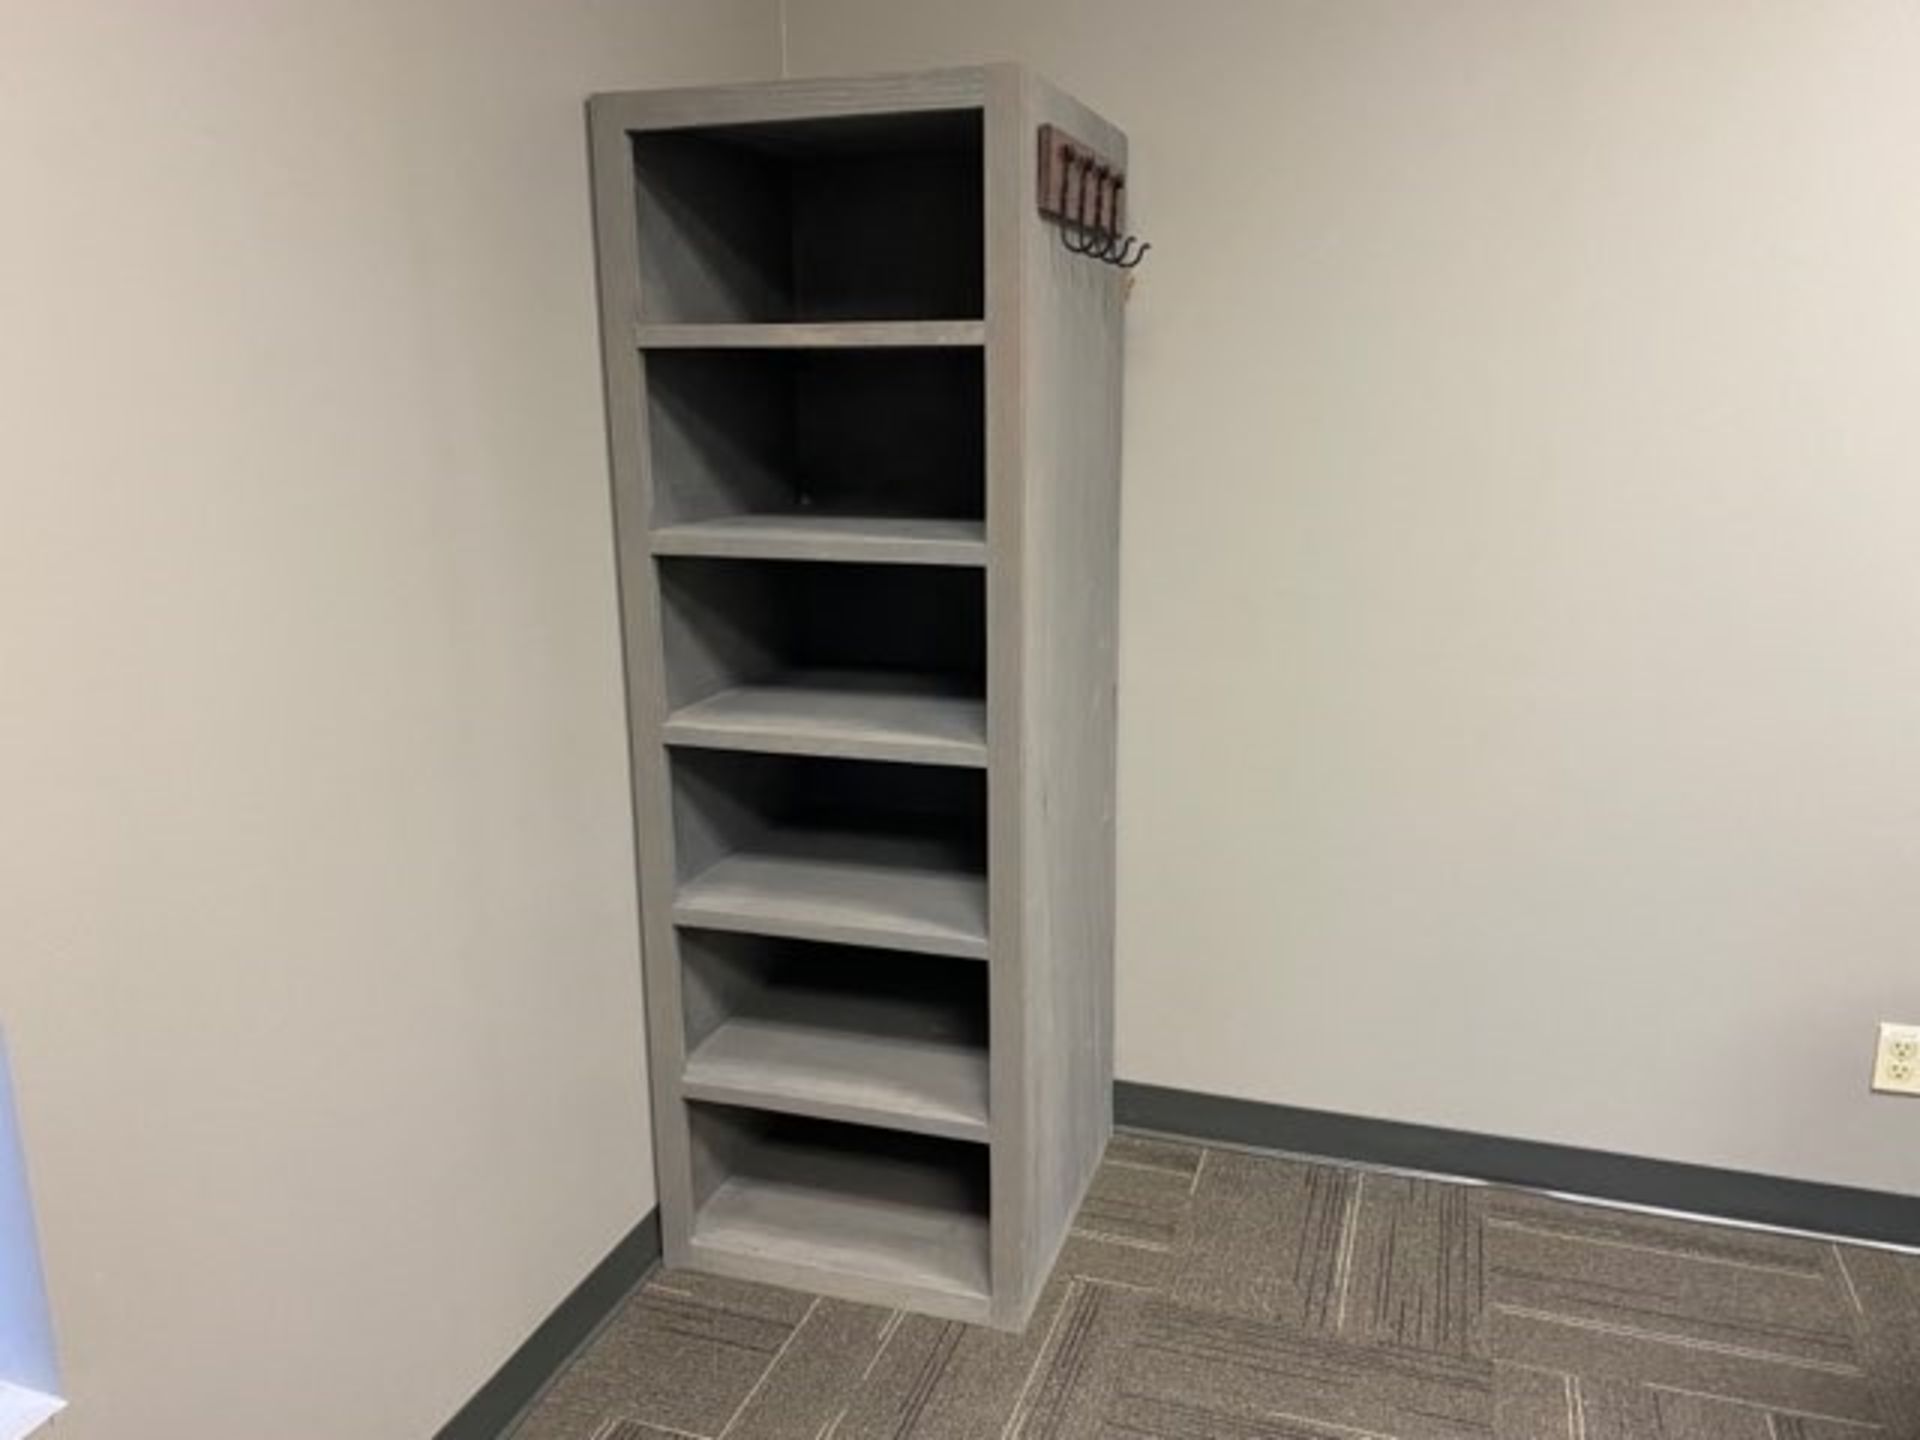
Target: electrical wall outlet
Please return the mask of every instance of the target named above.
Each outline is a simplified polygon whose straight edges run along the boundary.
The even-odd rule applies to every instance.
[[[1920,1095],[1920,1025],[1881,1023],[1872,1088],[1877,1091],[1888,1093]]]

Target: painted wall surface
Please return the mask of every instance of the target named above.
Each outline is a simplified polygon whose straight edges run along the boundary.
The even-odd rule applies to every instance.
[[[1520,0],[787,0],[786,64],[797,75],[1017,59],[1045,71],[1130,130],[1134,214],[1155,244],[1130,305],[1121,703],[1119,1069],[1134,1080],[1911,1193],[1920,1192],[1920,1106],[1867,1095],[1874,1022],[1920,1017],[1920,165],[1915,165],[1920,10],[1899,0],[1691,0],[1563,6]]]
[[[446,1419],[653,1204],[626,761],[582,103],[596,89],[743,78],[777,69],[777,12],[757,0],[253,0],[0,6],[0,763],[0,986],[71,1407],[61,1439],[420,1440]]]

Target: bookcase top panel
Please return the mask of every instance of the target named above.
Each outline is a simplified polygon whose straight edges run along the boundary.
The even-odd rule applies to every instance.
[[[772,122],[781,120],[976,108],[985,105],[991,76],[998,70],[1014,70],[1012,66],[973,66],[898,74],[788,80],[731,85],[598,94],[588,102],[596,119],[632,130]]]

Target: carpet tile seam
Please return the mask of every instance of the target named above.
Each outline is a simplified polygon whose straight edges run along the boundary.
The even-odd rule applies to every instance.
[[[1689,1321],[1726,1330],[1801,1340],[1820,1347],[1839,1345],[1852,1353],[1855,1347],[1852,1331],[1813,1330],[1764,1322],[1746,1322],[1685,1311],[1631,1305],[1615,1299],[1597,1298],[1591,1301],[1597,1308],[1612,1309],[1628,1314]],[[1579,1281],[1496,1267],[1497,1274],[1536,1282],[1555,1299],[1581,1299],[1581,1286],[1649,1300],[1666,1297],[1647,1296],[1631,1288],[1591,1280]]]
[[[1784,1368],[1800,1369],[1849,1378],[1866,1378],[1866,1371],[1862,1367],[1809,1360],[1741,1347],[1683,1337],[1496,1302],[1491,1308],[1498,1313],[1628,1338],[1780,1365]]]
[[[1643,1253],[1667,1259],[1686,1259],[1700,1263],[1812,1281],[1825,1278],[1817,1266],[1800,1267],[1741,1260],[1709,1253],[1619,1239],[1614,1237],[1535,1225],[1498,1215],[1487,1215],[1483,1222],[1488,1228],[1518,1232],[1580,1244]]]
[[[1793,1406],[1750,1400],[1740,1396],[1717,1392],[1698,1391],[1664,1382],[1644,1381],[1642,1386],[1651,1391],[1670,1393],[1772,1414],[1880,1432],[1886,1428],[1883,1422],[1857,1420],[1846,1417],[1801,1409]]]
[[[774,1372],[783,1357],[787,1354],[802,1331],[818,1309],[821,1302],[820,1297],[815,1297],[799,1321],[794,1324],[788,1335],[734,1412],[715,1440],[725,1440]]]

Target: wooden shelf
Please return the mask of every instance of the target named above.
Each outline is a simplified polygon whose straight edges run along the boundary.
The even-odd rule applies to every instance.
[[[675,923],[730,931],[984,959],[987,955],[987,885],[985,876],[962,863],[953,846],[934,840],[774,829],[749,849],[728,855],[678,887],[673,909]]]
[[[722,1023],[687,1059],[682,1088],[688,1097],[979,1142],[987,1139],[988,1067],[984,1045],[964,1027],[965,1018],[935,996],[917,998],[907,993],[855,997],[840,993],[781,989],[764,998],[763,1013],[738,1014]]]
[[[728,1258],[750,1263],[754,1268],[734,1272],[763,1282],[776,1274],[798,1288],[837,1292],[841,1276],[864,1280],[910,1295],[916,1309],[933,1310],[928,1294],[956,1296],[972,1303],[946,1313],[976,1322],[986,1319],[989,1239],[985,1215],[909,1206],[807,1187],[802,1178],[790,1183],[743,1177],[727,1181],[701,1208],[692,1237],[693,1254],[715,1270],[726,1272]]]
[[[673,745],[759,752],[980,767],[986,765],[986,718],[983,698],[955,693],[954,685],[941,677],[844,671],[795,671],[766,683],[738,685],[672,712],[665,725],[665,740]]]
[[[968,566],[981,567],[987,562],[986,529],[984,521],[851,516],[801,513],[726,516],[659,527],[651,532],[651,546],[656,555],[723,558]]]
[[[635,344],[642,350],[685,349],[845,349],[981,347],[986,337],[983,320],[944,320],[940,321],[883,321],[820,323],[641,323],[635,329]]]
[[[917,1307],[977,1321],[988,1313],[990,1243],[984,1192],[985,1148],[899,1136],[879,1146],[873,1131],[789,1121],[767,1129],[750,1120],[719,1119],[741,1113],[702,1106],[710,1140],[733,1157],[727,1171],[700,1205],[692,1226],[691,1249],[713,1268],[831,1293],[910,1298]]]

